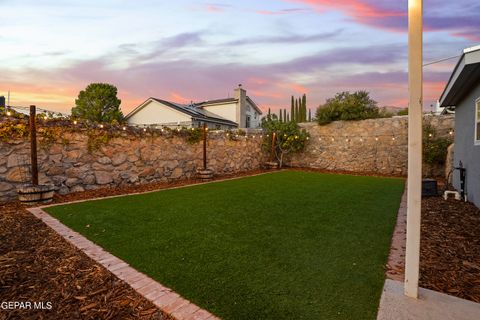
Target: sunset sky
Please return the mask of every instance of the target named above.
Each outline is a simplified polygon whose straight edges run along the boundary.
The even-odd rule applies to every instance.
[[[32,104],[52,110],[63,112],[70,110],[79,91],[92,82],[108,82],[117,86],[124,114],[150,96],[178,102],[198,101],[232,96],[234,88],[240,83],[263,110],[289,106],[291,95],[307,94],[309,107],[314,108],[339,91],[367,90],[381,105],[407,107],[407,0],[311,0],[221,1],[209,2],[186,0],[167,1],[141,0],[136,1],[108,0],[59,1],[47,0],[0,0],[0,96],[11,90],[11,105],[24,106]],[[424,62],[460,55],[463,48],[480,44],[480,2],[476,0],[425,0]],[[457,60],[453,59],[425,67],[424,101],[427,107],[438,98]]]

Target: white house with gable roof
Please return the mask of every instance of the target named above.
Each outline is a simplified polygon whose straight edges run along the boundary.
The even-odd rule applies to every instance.
[[[260,126],[260,117],[262,112],[252,99],[246,95],[246,90],[239,85],[234,91],[234,97],[221,99],[209,100],[201,102],[188,104],[181,104],[151,97],[137,107],[126,116],[126,120],[129,125],[150,126],[185,127],[189,128],[202,126],[204,122],[212,129],[257,128]]]

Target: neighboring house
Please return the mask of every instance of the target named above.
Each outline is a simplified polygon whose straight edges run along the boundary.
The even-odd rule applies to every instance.
[[[246,91],[240,86],[234,90],[234,97],[230,98],[211,100],[197,103],[185,104],[181,104],[154,98],[149,98],[126,116],[126,120],[130,125],[149,126],[188,127],[198,127],[206,123],[209,128],[216,129],[249,128],[256,128],[260,126],[260,116],[262,113],[256,104],[246,95]]]
[[[469,201],[473,202],[477,207],[480,207],[480,46],[465,49],[454,70],[440,98],[440,107],[455,107],[455,135],[454,158],[454,166],[459,167],[461,162],[466,171],[466,191]],[[458,191],[460,188],[460,177],[459,170],[454,170],[453,181],[454,186]]]

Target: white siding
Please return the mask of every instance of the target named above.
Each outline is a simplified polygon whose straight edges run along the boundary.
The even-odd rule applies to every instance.
[[[235,103],[229,103],[227,104],[222,104],[207,106],[204,107],[204,109],[221,117],[228,120],[239,123],[238,122],[236,118],[236,112],[237,104]]]
[[[179,122],[182,123],[187,122],[191,123],[191,117],[159,102],[155,101],[149,101],[145,106],[134,114],[127,120],[128,124],[133,125],[139,125],[162,124],[170,124]]]

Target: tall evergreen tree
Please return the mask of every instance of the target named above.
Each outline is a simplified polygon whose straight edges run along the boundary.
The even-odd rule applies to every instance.
[[[299,117],[299,112],[300,108],[299,110],[298,100],[295,100],[295,109],[294,109],[295,111],[294,122],[298,123],[300,118]]]
[[[291,97],[291,108],[290,117],[290,121],[294,121],[295,117],[294,99],[293,94]]]
[[[283,122],[283,113],[281,108],[279,111],[279,121],[282,122]]]
[[[287,114],[287,122],[290,122],[290,116],[291,115]]]
[[[312,121],[311,114],[311,110],[309,107],[308,112],[308,121],[311,122]]]
[[[285,109],[283,109],[283,118],[286,123],[287,121],[287,110]]]
[[[306,94],[303,94],[302,99],[302,104],[304,116],[304,121],[308,120],[307,119],[307,111],[306,98]]]
[[[271,110],[272,109],[268,108],[268,116],[271,116]]]

